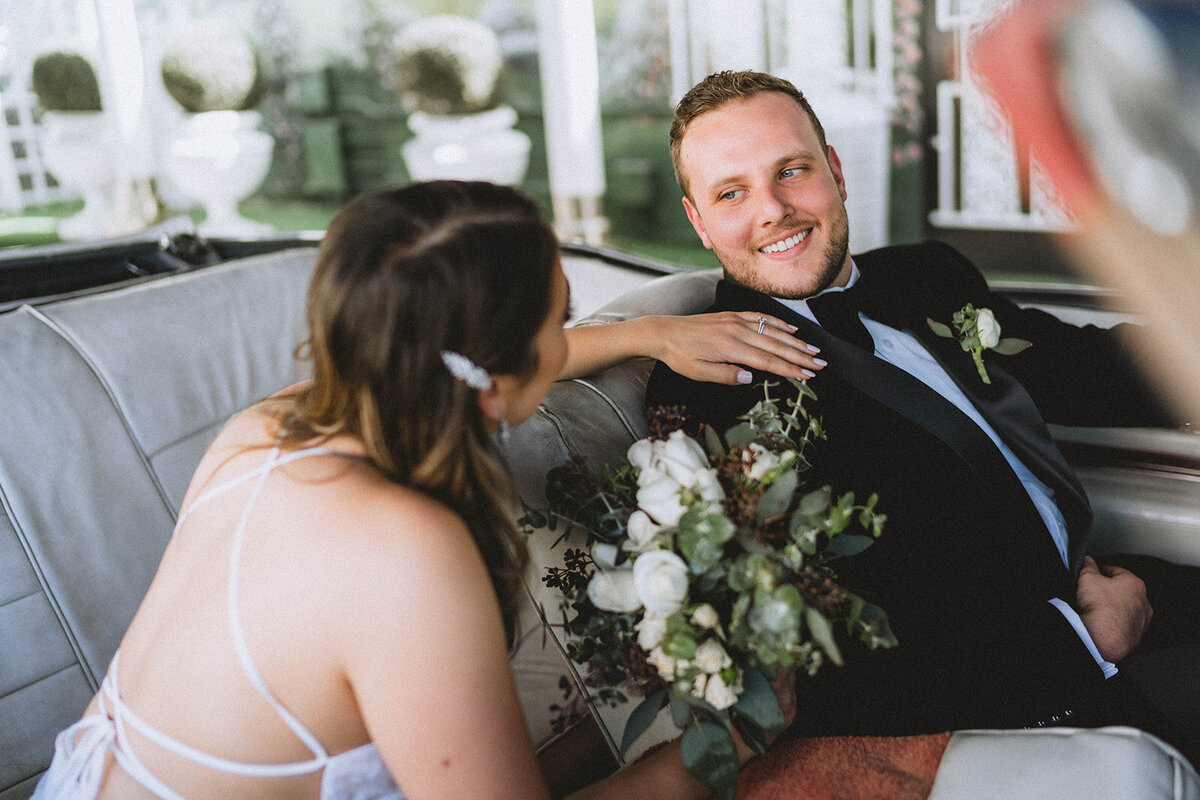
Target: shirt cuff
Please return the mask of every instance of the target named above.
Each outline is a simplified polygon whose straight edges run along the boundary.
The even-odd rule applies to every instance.
[[[1104,660],[1100,654],[1091,636],[1087,630],[1078,614],[1069,604],[1058,598],[1051,598],[1048,602],[1059,610],[1075,631],[1088,650],[1092,657],[1101,668],[1106,679],[1110,678],[1117,674],[1118,668],[1114,663]]]

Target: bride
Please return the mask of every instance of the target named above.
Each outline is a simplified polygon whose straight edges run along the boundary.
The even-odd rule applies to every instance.
[[[531,416],[554,379],[592,372],[629,356],[651,356],[697,378],[730,383],[749,380],[748,368],[798,376],[820,365],[781,321],[735,314],[633,320],[604,327],[564,330],[570,295],[553,234],[530,201],[511,189],[480,183],[438,182],[370,193],[350,203],[331,224],[318,255],[307,304],[308,338],[300,349],[313,365],[313,377],[237,414],[217,437],[196,470],[157,574],[109,666],[103,685],[79,721],[58,736],[53,764],[36,791],[35,798],[237,797],[290,798],[547,798],[507,661],[517,598],[528,552],[512,521],[511,486],[493,435]],[[701,797],[706,793],[683,769],[676,743],[580,793],[579,797]],[[786,678],[775,688],[786,711],[794,699]]]

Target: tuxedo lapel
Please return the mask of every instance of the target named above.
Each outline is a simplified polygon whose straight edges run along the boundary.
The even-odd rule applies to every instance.
[[[990,359],[987,368],[992,384],[983,384],[972,358],[956,341],[939,337],[929,331],[911,331],[926,347],[1020,460],[1041,480],[1055,492],[1056,503],[1068,524],[1068,530],[1073,534],[1069,549],[1073,567],[1078,567],[1082,557],[1082,532],[1089,529],[1092,515],[1086,493],[1075,474],[1058,449],[1036,405],[1026,389],[994,359]]]
[[[763,311],[798,326],[797,336],[819,347],[829,363],[824,369],[858,390],[900,413],[941,440],[987,483],[999,487],[1009,485],[1019,502],[1028,503],[1030,513],[1041,520],[1007,460],[984,431],[954,405],[917,378],[857,346],[834,336],[812,321],[771,298],[726,280],[717,285],[718,307]],[[1069,549],[1073,568],[1082,557],[1082,533],[1090,528],[1091,512],[1083,488],[1057,449],[1031,397],[1017,381],[1001,368],[988,366],[993,382],[990,386],[981,382],[972,358],[954,340],[938,337],[929,330],[914,329],[912,309],[890,313],[881,297],[885,292],[871,291],[864,296],[864,313],[873,319],[914,335],[933,355],[1022,462],[1053,490],[1072,537]]]
[[[1056,501],[1073,535],[1069,550],[1073,567],[1078,567],[1082,557],[1082,533],[1090,529],[1091,511],[1084,489],[1056,446],[1040,412],[1027,390],[998,363],[1004,357],[987,357],[991,385],[983,383],[972,356],[955,340],[938,336],[928,327],[928,317],[948,324],[953,313],[968,302],[961,297],[938,296],[934,286],[922,286],[919,298],[902,291],[901,287],[885,285],[865,270],[858,288],[863,294],[864,312],[871,318],[915,336],[938,362],[1022,463],[1055,492]]]
[[[915,377],[859,347],[834,336],[810,320],[771,298],[728,281],[722,281],[717,288],[717,307],[734,308],[770,313],[798,327],[797,336],[819,347],[829,363],[821,373],[830,372],[859,391],[894,410],[934,435],[959,456],[966,468],[975,469],[981,480],[997,486],[1011,481],[1018,488],[1020,496],[1027,498],[1012,469],[991,440],[977,425],[942,396]],[[1037,514],[1030,502],[1030,512]]]

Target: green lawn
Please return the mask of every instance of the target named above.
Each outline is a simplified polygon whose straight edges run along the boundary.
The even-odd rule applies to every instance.
[[[254,221],[269,224],[279,231],[323,231],[341,205],[335,202],[324,203],[312,201],[284,201],[257,197],[246,200],[238,207],[244,216]],[[79,211],[83,203],[73,202],[32,210],[23,215],[0,217],[0,248],[55,243],[59,241],[55,231],[58,221]],[[715,258],[697,242],[693,245],[658,242],[640,239],[616,238],[608,244],[613,247],[657,260],[689,267],[717,267]],[[198,223],[204,220],[203,211],[198,208],[188,212]]]

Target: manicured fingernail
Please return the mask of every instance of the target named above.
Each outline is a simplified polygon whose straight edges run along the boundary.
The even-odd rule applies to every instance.
[[[820,367],[823,367],[827,365],[827,361],[818,358],[814,358],[813,363]]]
[[[790,332],[794,332],[798,330],[798,327],[792,324],[786,322],[786,326],[789,331]]]
[[[811,344],[806,344],[807,349],[814,354],[821,352],[821,349]]]
[[[737,374],[736,379],[738,384],[747,384],[751,383],[753,377],[750,372],[743,370],[739,370]]]
[[[805,369],[801,369],[801,373],[805,379],[810,379],[815,377],[815,373],[809,370]]]

